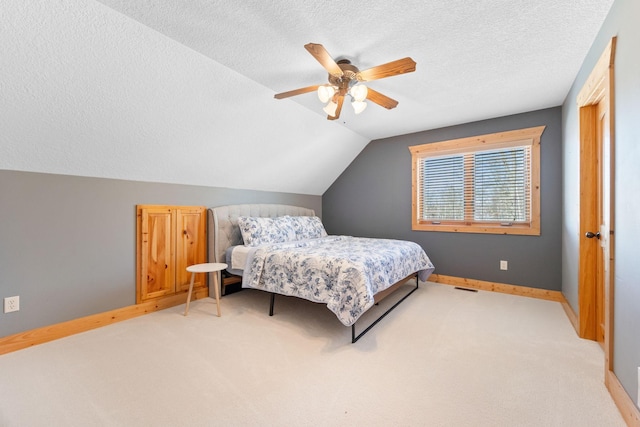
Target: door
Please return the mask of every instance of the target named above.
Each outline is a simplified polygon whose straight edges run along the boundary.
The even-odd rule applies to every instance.
[[[581,129],[583,134],[581,152],[581,213],[580,230],[581,234],[580,249],[581,254],[580,265],[581,301],[585,302],[580,308],[581,317],[583,321],[581,325],[581,337],[594,340],[604,346],[604,276],[605,270],[604,247],[606,240],[604,212],[604,173],[605,155],[603,151],[606,125],[606,106],[603,101],[598,104],[582,107],[581,112]]]
[[[579,333],[581,337],[598,341],[604,347],[606,369],[610,371],[612,358],[613,280],[613,239],[614,235],[613,212],[613,160],[614,146],[613,89],[615,46],[617,39],[613,38],[600,58],[578,96],[580,128],[580,220],[578,285],[579,315]]]

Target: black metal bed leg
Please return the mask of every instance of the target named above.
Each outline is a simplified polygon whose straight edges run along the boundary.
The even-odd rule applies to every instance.
[[[273,316],[274,305],[275,297],[275,293],[271,293],[270,302],[269,316]]]
[[[355,327],[355,322],[352,326],[352,344],[356,342],[371,329],[379,322],[388,314],[393,310],[401,303],[419,288],[419,277],[416,272],[416,286],[379,317],[362,332],[356,336]]]

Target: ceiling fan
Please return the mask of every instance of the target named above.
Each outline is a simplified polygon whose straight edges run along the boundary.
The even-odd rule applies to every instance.
[[[388,109],[396,108],[398,101],[384,95],[360,83],[415,71],[416,65],[415,61],[408,57],[380,65],[361,71],[347,59],[335,61],[321,44],[309,43],[304,46],[309,52],[329,73],[328,84],[310,86],[273,95],[277,100],[310,92],[317,91],[318,96],[323,103],[327,103],[323,110],[328,114],[327,120],[335,120],[339,118],[346,95],[350,95],[353,100],[351,103],[357,115],[366,108],[366,99]]]

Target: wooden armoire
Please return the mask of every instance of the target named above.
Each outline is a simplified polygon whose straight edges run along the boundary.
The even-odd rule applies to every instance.
[[[200,206],[137,205],[137,257],[136,304],[151,300],[188,292],[191,274],[186,271],[187,266],[206,262],[206,207]],[[200,291],[207,286],[205,274],[198,274],[194,286],[194,291]]]

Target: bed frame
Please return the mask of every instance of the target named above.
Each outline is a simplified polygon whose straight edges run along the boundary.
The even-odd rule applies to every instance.
[[[314,210],[302,207],[277,204],[239,204],[208,208],[208,256],[209,262],[226,263],[226,249],[232,246],[244,244],[238,224],[238,216],[265,217],[275,217],[287,215],[294,216],[315,216]],[[374,300],[376,305],[381,301],[410,280],[415,278],[416,283],[415,287],[381,315],[360,333],[356,336],[355,323],[351,326],[352,330],[352,344],[357,341],[409,296],[418,289],[419,285],[418,273],[416,272],[375,295]],[[225,286],[235,283],[240,283],[242,278],[226,272],[221,283],[223,296]],[[271,293],[269,315],[273,316],[275,297],[276,293]]]

